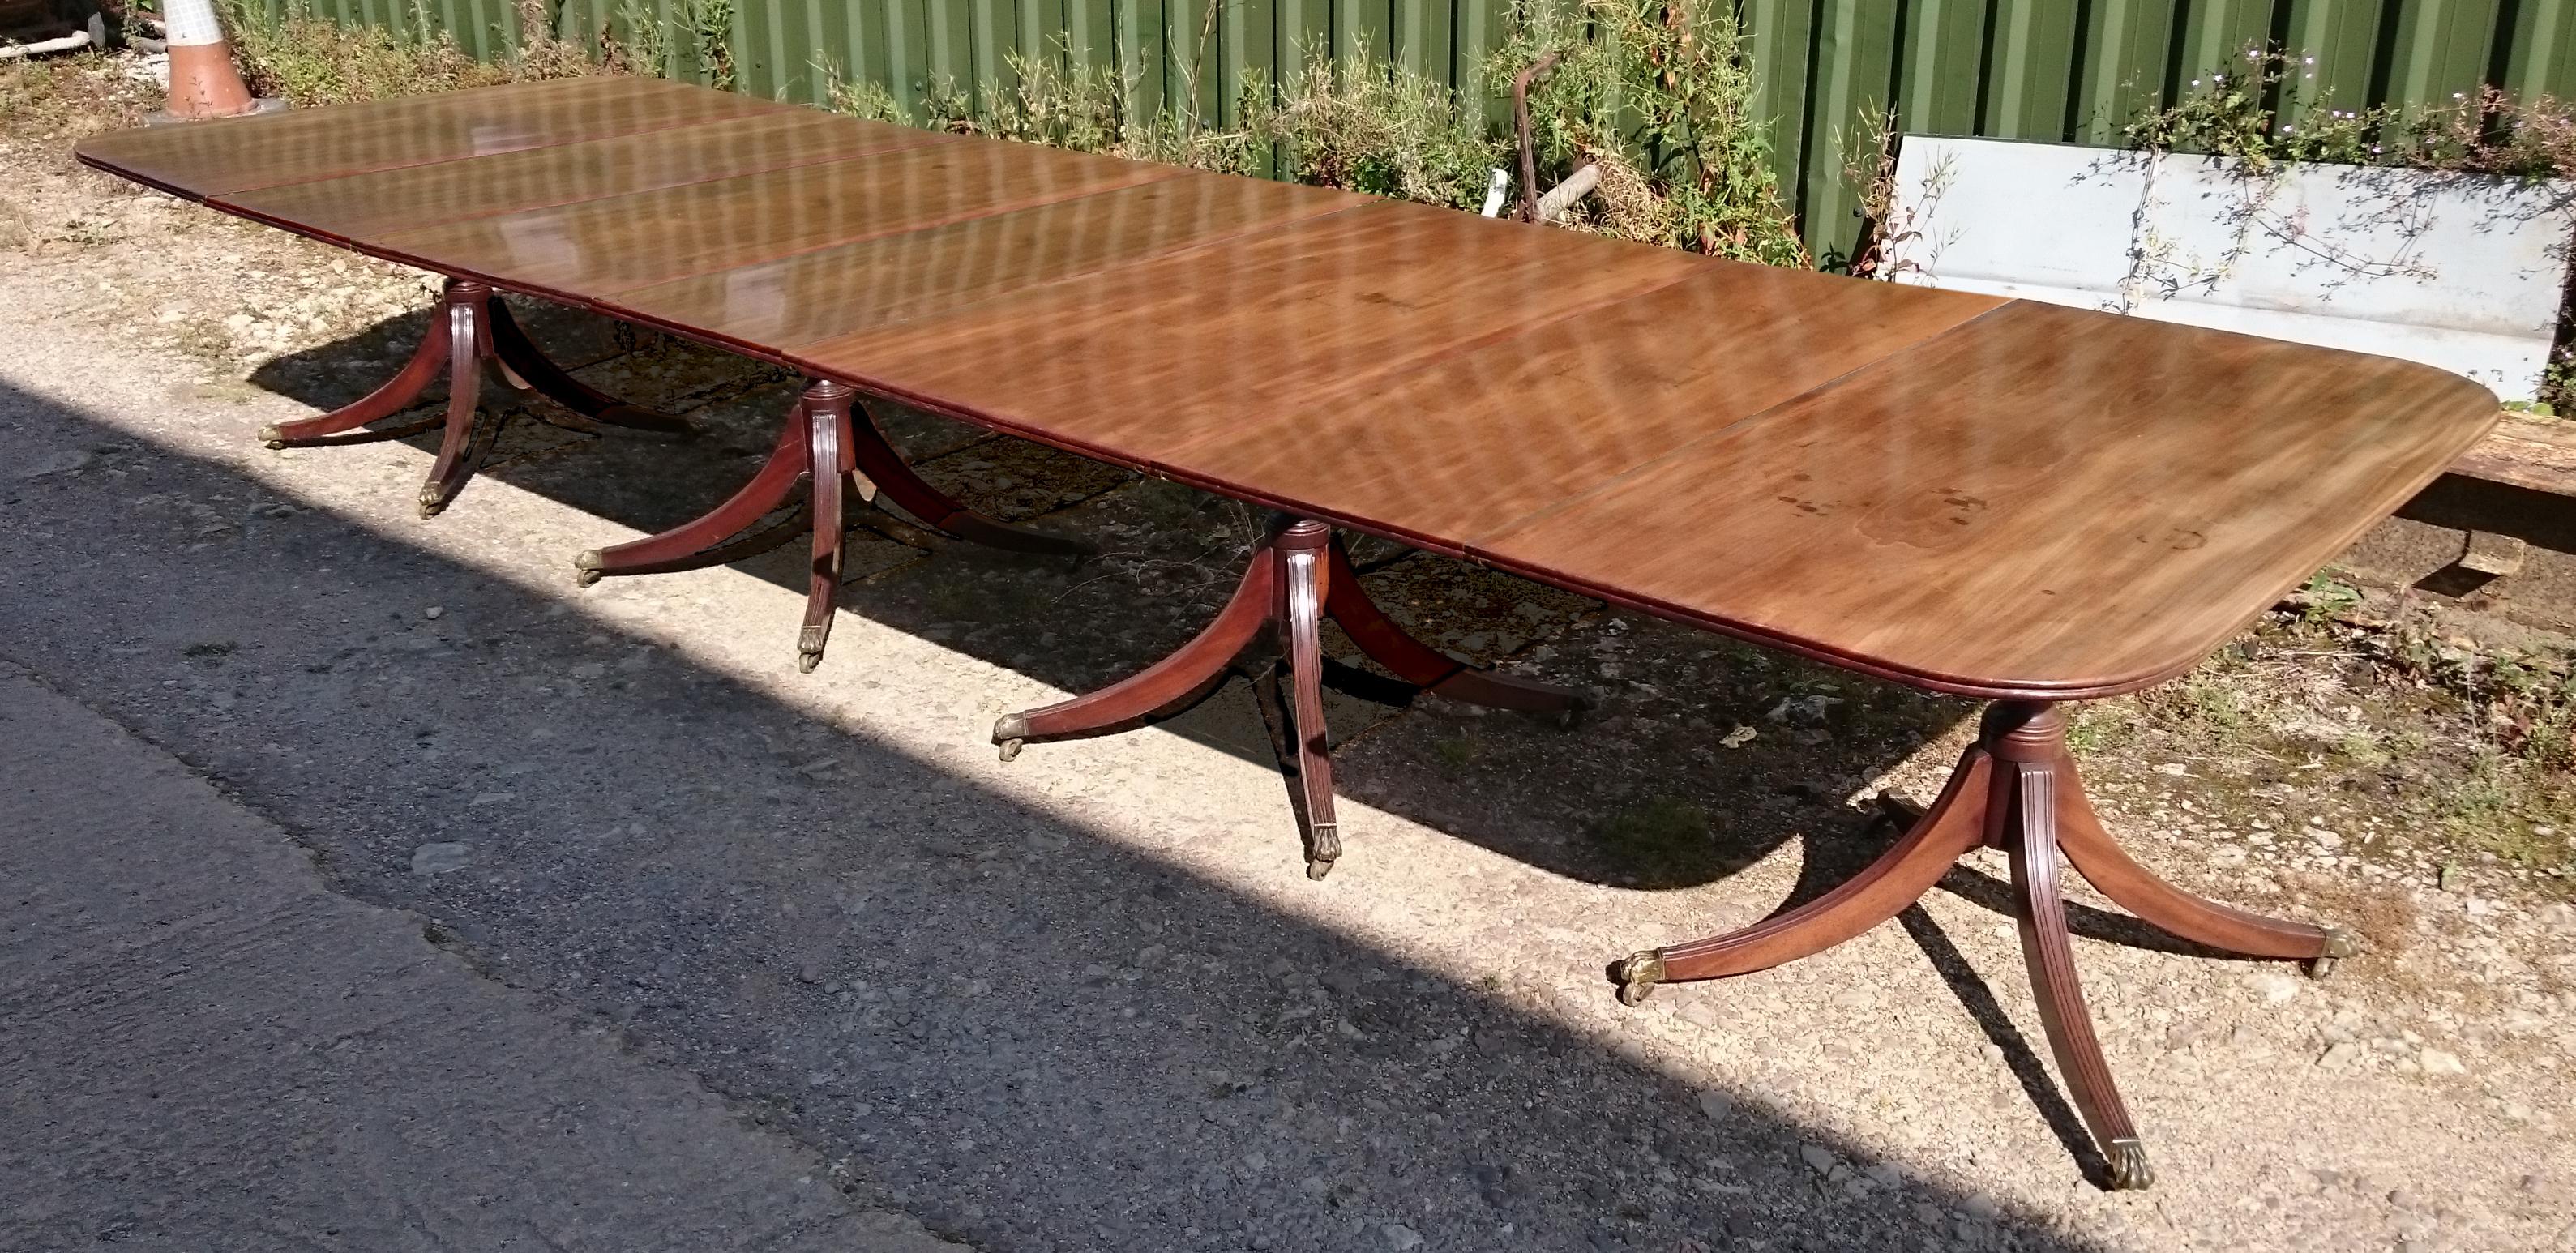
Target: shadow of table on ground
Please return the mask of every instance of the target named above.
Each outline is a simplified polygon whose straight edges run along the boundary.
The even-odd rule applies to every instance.
[[[1683,888],[1730,876],[1799,834],[1829,835],[1800,898],[1860,863],[1840,850],[1880,837],[1851,803],[1888,769],[1972,713],[1969,705],[1833,671],[1455,561],[1361,538],[1354,547],[1369,592],[1411,631],[1455,655],[1586,690],[1601,706],[1573,730],[1425,696],[1408,715],[1334,692],[1328,699],[1341,793],[1571,878],[1626,887]],[[1244,506],[1052,450],[882,404],[871,408],[928,479],[983,512],[1099,542],[1103,555],[1083,564],[1005,554],[944,540],[895,520],[853,531],[842,602],[857,613],[1069,691],[1091,691],[1148,665],[1197,632],[1231,591],[1261,519]],[[733,491],[768,453],[797,385],[792,374],[724,353],[645,335],[641,352],[600,319],[522,299],[533,337],[596,386],[639,403],[687,410],[705,434],[684,447],[646,436],[574,434],[522,417],[503,435],[484,473],[614,522],[650,531],[689,519]],[[411,318],[261,368],[254,381],[318,408],[347,403],[390,369],[417,334]],[[1276,760],[1248,685],[1238,680],[1166,728],[1252,760]],[[802,588],[807,566],[799,543],[742,564],[779,585]],[[870,661],[844,642],[823,663],[826,676],[864,672]],[[1295,857],[1293,820],[1282,783],[1282,857]],[[1328,623],[1327,651],[1356,664],[1359,655]]]
[[[1773,1113],[1759,1090],[1705,1096],[1610,1046],[1392,953],[1279,911],[1084,828],[1019,806],[894,745],[853,738],[736,682],[565,611],[577,597],[533,594],[337,517],[295,511],[264,485],[23,394],[0,394],[0,448],[14,460],[66,445],[105,450],[79,472],[10,481],[0,554],[23,593],[0,599],[0,638],[17,658],[188,761],[297,834],[343,891],[433,918],[430,930],[494,975],[614,1024],[636,1048],[695,1073],[936,1226],[995,1250],[1451,1247],[1824,1249],[1910,1247],[1934,1238],[2031,1248],[2074,1248],[2061,1237],[1930,1188],[1802,1162],[1834,1138]],[[1356,753],[1356,787],[1409,788],[1408,739],[1391,735],[1383,764]],[[471,842],[472,864],[455,874],[415,874],[413,850],[435,839]],[[1533,734],[1526,747],[1572,776],[1577,751]],[[825,778],[798,769],[821,744],[843,762]],[[1594,784],[1570,779],[1556,814],[1579,811]],[[1517,734],[1462,718],[1466,732],[1520,748]],[[860,606],[890,619],[901,580]],[[200,501],[244,520],[210,535]]]

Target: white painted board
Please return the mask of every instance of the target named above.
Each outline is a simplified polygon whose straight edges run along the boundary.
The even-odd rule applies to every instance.
[[[1894,281],[2073,305],[2419,361],[2468,376],[2509,401],[2531,399],[2546,367],[2576,235],[2576,183],[2344,165],[2280,164],[2261,172],[2233,159],[1985,139],[1905,136],[1900,147],[1884,277]]]

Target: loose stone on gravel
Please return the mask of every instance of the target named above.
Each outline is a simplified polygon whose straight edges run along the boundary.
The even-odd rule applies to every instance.
[[[2249,982],[2262,996],[2266,1005],[2279,1005],[2294,999],[2301,990],[2299,980],[2287,973],[2277,970],[2261,970],[2250,976]]]
[[[1713,1121],[1723,1121],[1733,1112],[1734,1100],[1725,1093],[1711,1090],[1702,1092],[1698,1095],[1697,1102],[1701,1112]]]
[[[2417,1063],[2426,1075],[2465,1075],[2468,1070],[2460,1058],[2448,1051],[2426,1047],[2418,1054]]]
[[[442,875],[465,869],[471,862],[472,845],[460,842],[432,842],[419,845],[414,851],[410,863],[413,873],[424,876]]]

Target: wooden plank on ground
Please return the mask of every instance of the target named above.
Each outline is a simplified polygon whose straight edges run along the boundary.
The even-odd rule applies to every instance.
[[[2557,494],[2576,496],[2576,422],[2531,419],[2508,414],[2490,434],[2452,465],[2452,474]]]

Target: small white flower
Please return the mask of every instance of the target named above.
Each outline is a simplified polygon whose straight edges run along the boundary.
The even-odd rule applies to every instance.
[[[2201,79],[2196,78],[2191,81],[2191,86],[2198,88],[2201,84]]]
[[[2463,92],[2453,92],[2452,96],[2454,100],[2460,100],[2465,98]]]
[[[2210,77],[2213,84],[2223,84],[2225,80],[2224,76],[2219,74],[2214,74]]]
[[[2313,66],[2315,62],[2315,58],[2311,55],[2303,59],[2303,64],[2309,66]]]
[[[2294,125],[2285,123],[2281,128],[2282,133],[2286,134],[2291,133],[2294,129]]]

